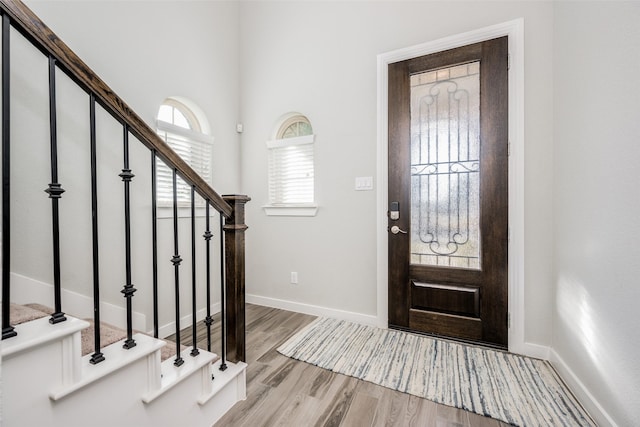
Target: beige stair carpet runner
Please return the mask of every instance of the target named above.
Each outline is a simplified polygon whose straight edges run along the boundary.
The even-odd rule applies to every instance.
[[[10,303],[10,317],[12,325],[16,325],[51,315],[54,311],[49,307],[36,303],[32,303],[23,305]],[[100,333],[100,343],[103,348],[128,337],[126,331],[107,323],[101,322]],[[81,331],[81,344],[83,356],[94,352],[94,323],[93,319],[85,319],[91,326]],[[174,341],[164,340],[167,344],[161,348],[161,360],[163,361],[176,355],[176,345]],[[181,345],[183,351],[186,347]]]

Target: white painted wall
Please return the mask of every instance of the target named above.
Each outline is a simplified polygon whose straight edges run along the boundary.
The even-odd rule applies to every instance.
[[[640,55],[640,3],[624,3],[620,2],[592,3],[557,2],[554,6],[555,75],[554,80],[554,191],[555,245],[553,349],[566,378],[581,382],[611,417],[601,420],[603,426],[613,422],[621,426],[640,425],[640,331],[637,318],[640,295],[640,254],[639,239],[640,195],[636,170],[640,152],[640,124],[638,114]]]
[[[193,1],[189,0],[171,1],[103,1],[27,0],[27,4],[117,93],[148,123],[153,123],[159,105],[167,96],[182,96],[191,100],[203,110],[210,122],[212,134],[215,138],[213,181],[214,188],[222,194],[238,192],[239,183],[237,171],[239,167],[238,133],[234,132],[238,114],[238,4],[233,1]]]
[[[168,96],[184,96],[198,105],[207,117],[215,140],[212,185],[221,193],[239,192],[239,165],[238,134],[234,131],[238,113],[238,6],[232,2],[100,2],[29,1],[28,5],[152,127],[159,104]],[[12,104],[12,132],[15,143],[12,155],[12,271],[45,283],[53,283],[51,255],[50,202],[43,192],[49,181],[48,120],[46,58],[28,48],[16,33],[13,39]],[[88,97],[58,72],[60,182],[66,191],[61,201],[62,284],[66,289],[86,295],[92,295],[91,227],[89,161]],[[124,208],[122,182],[117,175],[122,167],[122,128],[98,108],[99,201],[101,298],[106,302],[123,307],[125,300],[120,292],[124,283]],[[131,143],[131,168],[136,176],[132,183],[132,217],[133,284],[138,290],[133,300],[134,310],[147,317],[146,331],[152,329],[150,174],[150,153],[132,138]],[[159,220],[159,247],[160,327],[174,321],[172,220],[168,218]],[[181,288],[181,311],[184,316],[191,312],[191,290],[190,220],[180,220]],[[219,301],[218,246],[218,216],[212,216],[213,242],[213,301]],[[198,281],[204,282],[204,218],[198,218],[196,226],[198,269]],[[198,292],[199,308],[204,307],[204,290],[201,285]],[[53,296],[47,301],[36,301],[53,306]]]
[[[526,340],[546,347],[551,343],[552,255],[547,236],[552,227],[550,162],[552,157],[552,37],[553,11],[551,3],[529,2],[241,2],[241,108],[245,131],[242,138],[242,187],[254,199],[247,207],[247,222],[251,228],[247,235],[247,293],[271,299],[258,300],[283,305],[282,301],[294,302],[308,311],[310,305],[356,313],[365,321],[376,315],[376,192],[354,191],[354,177],[376,175],[376,77],[376,59],[378,54],[524,17],[525,21],[525,104],[526,116],[525,157],[526,259],[525,264]],[[288,111],[299,111],[310,119],[316,135],[316,196],[320,208],[317,216],[310,218],[266,217],[261,207],[268,202],[266,142],[277,119]],[[290,271],[299,272],[299,285],[290,285]]]

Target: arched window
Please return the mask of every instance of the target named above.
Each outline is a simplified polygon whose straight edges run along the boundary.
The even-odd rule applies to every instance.
[[[304,216],[315,215],[317,208],[315,204],[314,185],[314,175],[315,171],[314,158],[314,143],[315,137],[310,121],[304,115],[297,113],[287,114],[277,125],[274,134],[275,139],[267,142],[269,167],[269,194],[270,204],[264,208],[268,215],[300,215]]]
[[[276,139],[283,139],[295,137],[313,135],[313,133],[311,125],[306,117],[301,115],[294,115],[283,122],[279,127]]]
[[[199,118],[194,108],[189,108],[184,101],[174,98],[167,98],[159,108],[156,120],[156,126],[159,136],[164,139],[170,147],[207,182],[211,184],[212,164],[212,150],[213,138],[203,133],[204,117]],[[163,162],[158,162],[157,171],[157,192],[158,202],[166,204],[173,201],[172,172]],[[182,205],[189,204],[191,197],[191,187],[178,178],[177,189],[178,202]]]
[[[168,98],[163,103],[158,110],[157,120],[166,123],[172,124],[179,127],[192,130],[199,132],[202,132],[200,124],[195,114],[183,103],[172,98]]]

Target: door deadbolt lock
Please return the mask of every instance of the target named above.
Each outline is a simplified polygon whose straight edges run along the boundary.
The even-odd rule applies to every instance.
[[[389,214],[389,218],[392,220],[398,220],[399,218],[399,202],[395,201],[390,203],[390,207]]]

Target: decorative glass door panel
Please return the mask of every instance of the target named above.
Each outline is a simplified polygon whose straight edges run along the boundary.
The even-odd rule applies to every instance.
[[[460,65],[410,75],[411,128],[410,161],[411,189],[410,264],[419,265],[480,269],[480,148],[480,63],[477,61]]]

